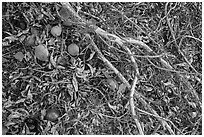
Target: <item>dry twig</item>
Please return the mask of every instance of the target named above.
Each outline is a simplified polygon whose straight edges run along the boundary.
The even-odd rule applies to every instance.
[[[144,135],[143,129],[140,123],[137,115],[136,115],[134,103],[134,96],[136,84],[138,80],[137,76],[135,76],[135,78],[133,82],[130,94],[129,103],[130,103],[130,107],[133,118],[134,119],[136,124],[139,131],[140,136],[141,135]]]

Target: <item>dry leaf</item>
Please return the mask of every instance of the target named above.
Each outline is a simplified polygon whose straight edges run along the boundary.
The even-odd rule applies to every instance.
[[[87,60],[88,61],[89,61],[94,57],[95,53],[96,52],[92,52]]]
[[[56,68],[56,62],[53,57],[54,53],[54,50],[53,50],[50,56],[50,61],[52,65]]]
[[[87,62],[88,67],[89,65],[90,71],[92,75],[93,76],[96,70],[96,68],[94,68],[89,64]]]
[[[39,45],[35,48],[35,55],[39,60],[44,61],[48,61],[48,57],[49,53],[47,47],[45,47],[45,46],[41,44]]]
[[[24,57],[24,54],[21,52],[17,52],[14,56],[17,60],[22,61]]]
[[[117,108],[117,106],[114,106],[109,103],[108,104],[108,105],[111,109],[116,110]]]
[[[74,73],[73,76],[72,83],[76,92],[78,91],[78,82]]]

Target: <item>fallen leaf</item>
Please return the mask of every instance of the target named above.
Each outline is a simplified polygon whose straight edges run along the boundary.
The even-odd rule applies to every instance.
[[[54,50],[53,50],[50,56],[50,61],[52,65],[56,68],[56,62],[53,57],[54,53]]]
[[[96,52],[92,52],[87,60],[88,61],[89,61],[94,57],[95,53]]]
[[[92,75],[93,76],[96,70],[96,68],[94,68],[89,64],[87,62],[88,67],[89,65],[90,71]]]
[[[24,57],[24,54],[21,52],[17,52],[14,56],[17,60],[22,61]]]

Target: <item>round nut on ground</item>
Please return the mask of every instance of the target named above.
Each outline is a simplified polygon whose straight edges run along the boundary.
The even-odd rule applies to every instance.
[[[57,109],[51,109],[47,110],[45,117],[45,119],[50,120],[48,121],[53,121],[53,122],[57,120],[60,116],[60,111]]]
[[[39,60],[44,61],[48,61],[48,56],[49,54],[48,49],[43,45],[41,44],[36,47],[35,48],[35,55]]]
[[[73,43],[68,46],[68,50],[69,54],[71,54],[73,56],[77,56],[79,53],[79,47],[75,44]]]
[[[52,26],[51,33],[52,35],[56,37],[56,36],[60,36],[62,32],[62,27],[58,25],[53,27]]]

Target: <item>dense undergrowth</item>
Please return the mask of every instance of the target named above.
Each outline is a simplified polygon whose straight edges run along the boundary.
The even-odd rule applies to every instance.
[[[69,3],[80,17],[87,21],[86,24],[93,24],[110,33],[122,38],[130,37],[147,45],[153,50],[149,53],[143,48],[136,44],[125,44],[130,50],[133,55],[130,55],[125,49],[115,42],[109,40],[97,34],[87,27],[82,26],[71,19],[65,20],[66,13],[62,3],[2,3],[2,123],[2,134],[23,135],[36,134],[45,135],[58,134],[62,135],[73,134],[95,134],[99,135],[108,134],[120,135],[141,134],[175,134],[198,135],[202,134],[202,112],[201,108],[202,98],[202,8],[202,3],[98,3]],[[134,90],[140,94],[147,103],[160,117],[156,116],[134,96],[134,106],[131,106],[135,110],[136,116],[130,111],[130,89],[104,61],[92,46],[87,38],[88,33],[104,56],[124,77],[128,81],[130,85],[134,85],[134,78],[139,77]],[[80,49],[75,49],[74,57],[68,49],[69,45],[75,43]],[[171,69],[164,66],[159,58],[163,58],[171,67]],[[133,57],[140,73],[136,73],[131,57]],[[60,27],[61,30],[51,30],[56,26]],[[55,117],[50,119],[47,113],[54,112],[50,117]],[[138,129],[138,123],[142,128],[141,132]],[[41,45],[40,50],[36,50],[39,45]],[[161,119],[167,122],[162,124]]]

